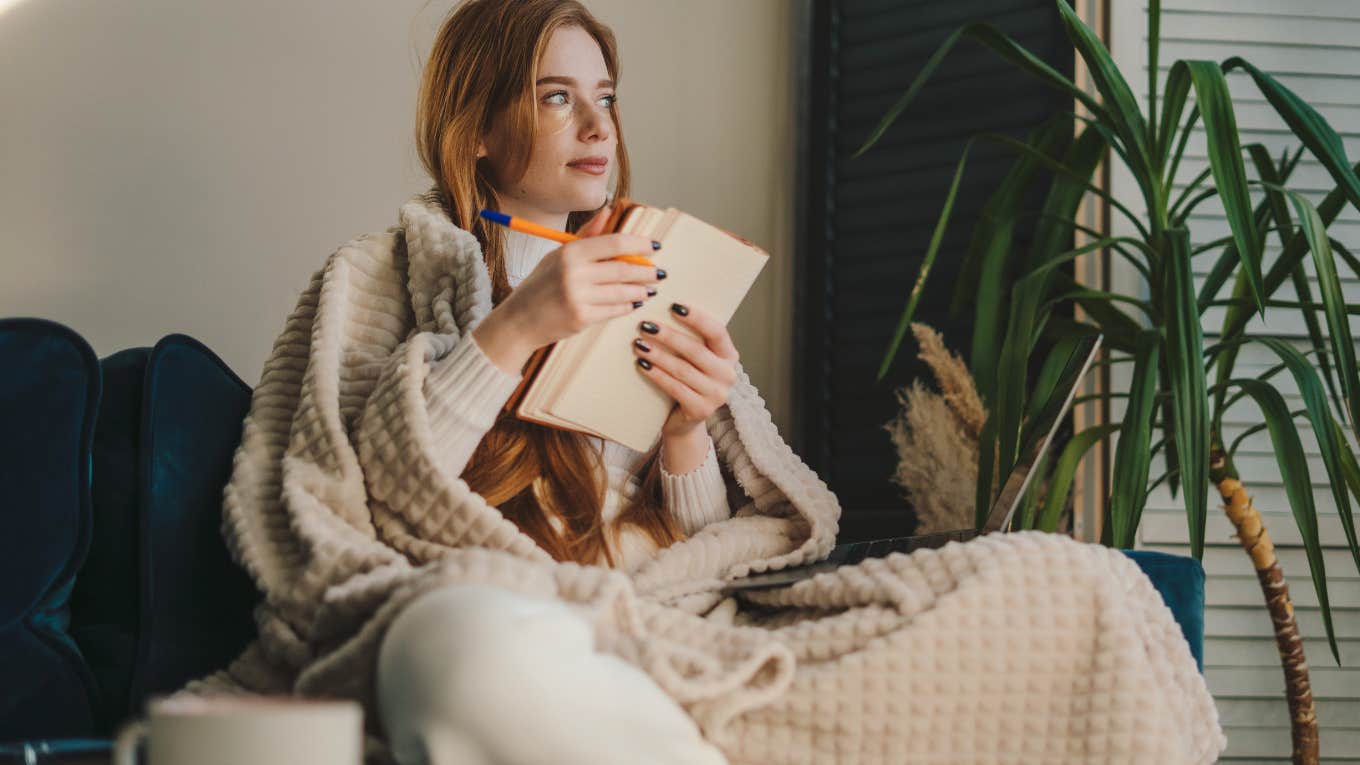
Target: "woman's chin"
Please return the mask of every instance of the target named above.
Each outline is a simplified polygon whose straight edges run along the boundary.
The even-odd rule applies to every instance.
[[[573,201],[570,209],[577,210],[594,210],[603,206],[608,200],[608,187],[604,182],[596,181],[588,184],[582,184],[570,194]]]

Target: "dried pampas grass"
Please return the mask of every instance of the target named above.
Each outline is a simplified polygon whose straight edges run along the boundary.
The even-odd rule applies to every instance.
[[[892,481],[904,489],[904,497],[915,510],[919,523],[916,533],[921,534],[970,527],[974,524],[978,442],[987,414],[966,364],[956,355],[947,350],[939,333],[927,325],[915,322],[910,325],[920,347],[919,356],[931,369],[940,389],[939,393],[929,390],[917,379],[909,388],[900,388],[894,393],[901,408],[895,419],[882,427],[889,432],[896,447],[899,459]]]

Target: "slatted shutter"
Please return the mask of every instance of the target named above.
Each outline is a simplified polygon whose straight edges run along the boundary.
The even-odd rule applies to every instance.
[[[1163,79],[1169,63],[1181,58],[1215,60],[1238,54],[1272,74],[1316,107],[1342,136],[1352,162],[1360,157],[1360,2],[1346,0],[1164,0],[1160,62]],[[1329,652],[1308,567],[1266,431],[1247,438],[1237,455],[1236,463],[1279,548],[1304,637],[1321,727],[1321,753],[1325,762],[1360,762],[1360,577],[1349,553],[1312,432],[1301,417],[1298,423],[1308,455],[1330,583],[1329,589],[1343,666],[1338,669]],[[1215,493],[1211,493],[1204,562],[1207,574],[1205,671],[1229,739],[1225,762],[1288,762],[1290,739],[1282,675],[1267,611],[1250,563],[1235,541]],[[1261,142],[1277,157],[1283,147],[1299,145],[1245,74],[1229,76],[1243,143]],[[1111,24],[1115,57],[1144,103],[1146,88],[1146,2],[1113,1]],[[1152,495],[1141,525],[1140,547],[1189,554],[1184,504],[1162,484]],[[1297,312],[1268,308],[1265,321],[1253,319],[1248,331],[1285,338],[1302,350],[1308,348],[1307,330]],[[1317,203],[1334,184],[1323,168],[1307,154],[1288,184]],[[1200,244],[1230,233],[1217,202],[1199,207],[1191,226],[1193,240]],[[1262,419],[1254,404],[1245,400],[1227,412],[1224,434],[1229,441]],[[1182,185],[1207,166],[1204,132],[1197,128],[1179,175]],[[1234,376],[1258,376],[1277,361],[1268,351],[1249,346],[1238,361]],[[1331,235],[1352,249],[1360,248],[1360,215],[1348,207]],[[1111,181],[1116,194],[1130,203],[1139,199],[1129,177],[1116,171]],[[1275,378],[1292,412],[1303,406],[1292,380],[1285,373]],[[1360,305],[1360,282],[1342,265],[1347,302]],[[1215,256],[1206,254],[1192,261],[1198,286]],[[1223,308],[1210,309],[1205,327],[1221,328]],[[1128,365],[1116,365],[1117,390],[1127,390]],[[1277,236],[1267,239],[1266,266],[1280,253]],[[1114,280],[1125,290],[1134,282],[1125,271]],[[1154,478],[1166,469],[1160,454],[1152,469]],[[1288,284],[1281,299],[1296,300]],[[1123,417],[1121,401],[1113,407],[1115,417]],[[1206,334],[1206,343],[1216,342],[1218,335]]]
[[[865,156],[849,159],[890,106],[897,100],[946,36],[967,21],[986,20],[1012,35],[1059,71],[1072,75],[1072,55],[1051,0],[817,0],[812,4],[803,229],[800,233],[798,334],[796,345],[797,451],[837,493],[844,505],[842,540],[912,531],[912,520],[890,479],[898,456],[883,426],[898,409],[892,390],[930,373],[916,360],[916,343],[909,333],[887,379],[876,384],[875,376],[916,275],[965,142],[973,132],[992,131],[1020,137],[1053,114],[1071,108],[1070,99],[1023,74],[981,46],[968,40],[951,54],[902,119]],[[968,358],[972,329],[971,308],[952,321],[946,311],[974,219],[1015,155],[993,144],[978,144],[972,150],[950,227],[916,318],[942,331],[947,345]]]

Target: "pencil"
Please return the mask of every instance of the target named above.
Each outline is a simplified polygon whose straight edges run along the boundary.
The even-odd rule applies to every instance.
[[[479,214],[482,218],[520,232],[545,238],[562,243],[575,241],[581,238],[573,234],[558,230],[517,217],[486,209],[481,209]],[[644,266],[655,267],[655,263],[647,257],[633,254],[615,256],[612,260],[620,260]]]

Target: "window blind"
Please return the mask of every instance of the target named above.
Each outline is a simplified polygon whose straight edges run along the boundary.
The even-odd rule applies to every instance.
[[[1219,61],[1236,54],[1272,74],[1319,110],[1339,133],[1353,162],[1360,153],[1360,4],[1349,0],[1163,0],[1161,82],[1172,61],[1183,58]],[[1298,418],[1318,510],[1335,627],[1343,665],[1338,668],[1331,656],[1297,526],[1292,516],[1267,431],[1248,437],[1234,459],[1278,549],[1305,643],[1320,728],[1322,761],[1360,763],[1360,576],[1348,550],[1314,436],[1305,419]],[[1224,762],[1289,762],[1291,742],[1283,679],[1270,621],[1252,566],[1236,541],[1217,494],[1211,489],[1204,561],[1207,577],[1205,673],[1229,740]],[[1263,143],[1274,156],[1300,145],[1246,75],[1229,75],[1242,144]],[[1142,103],[1146,103],[1146,3],[1113,3],[1113,52],[1134,87]],[[1164,482],[1152,493],[1140,529],[1139,547],[1189,555],[1183,497],[1172,498]],[[1250,333],[1284,338],[1302,351],[1310,347],[1306,328],[1297,310],[1267,309],[1264,322],[1258,316],[1247,326]],[[1307,152],[1287,185],[1317,203],[1335,185],[1324,169]],[[1216,200],[1196,209],[1190,230],[1195,243],[1204,243],[1231,233]],[[1262,419],[1253,402],[1246,398],[1226,412],[1224,427],[1228,443]],[[1191,139],[1176,190],[1208,166],[1202,121]],[[1234,376],[1259,376],[1279,360],[1268,351],[1248,344],[1239,358]],[[1351,248],[1360,247],[1360,215],[1349,206],[1331,229],[1332,236]],[[1304,408],[1298,390],[1287,373],[1273,377],[1291,411]],[[1116,172],[1111,179],[1115,195],[1129,203],[1140,198],[1126,175]],[[1360,283],[1343,263],[1339,267],[1348,303],[1360,304]],[[1205,254],[1192,260],[1197,289],[1216,255]],[[1280,252],[1278,236],[1268,235],[1264,262],[1267,268]],[[1224,308],[1211,308],[1206,314],[1205,329],[1221,328]],[[1127,364],[1117,365],[1117,390],[1127,390]],[[1311,260],[1306,262],[1314,301],[1320,298]],[[1160,453],[1152,466],[1154,478],[1166,470]],[[1116,280],[1126,289],[1135,282],[1126,270]],[[1286,283],[1279,298],[1295,301],[1293,289]],[[1123,416],[1122,401],[1112,407],[1116,419]],[[1217,342],[1218,335],[1207,331],[1205,343]],[[1360,325],[1352,316],[1353,333]]]

